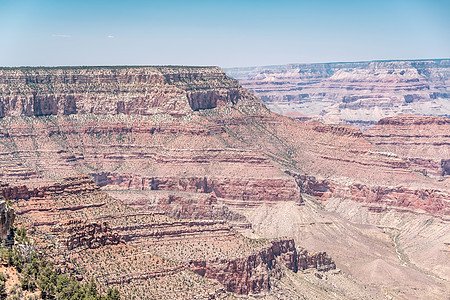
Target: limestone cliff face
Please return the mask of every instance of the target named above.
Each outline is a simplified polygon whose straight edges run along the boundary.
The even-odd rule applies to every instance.
[[[89,67],[69,68],[20,68],[0,69],[0,117],[25,115],[26,116],[63,115],[91,113],[96,114],[128,114],[151,115],[163,112],[176,116],[186,114],[193,110],[212,108],[220,106],[237,104],[242,95],[246,93],[235,80],[228,77],[218,67]]]
[[[303,119],[305,114],[333,124],[346,123],[352,123],[364,129],[374,125],[379,119],[404,113],[435,115],[450,115],[448,104],[450,100],[450,60],[424,60],[422,61],[383,61],[344,63],[304,64],[295,64],[276,66],[226,69],[227,74],[239,80],[243,86],[249,89],[259,96],[274,111],[280,113],[290,113],[292,117]]]

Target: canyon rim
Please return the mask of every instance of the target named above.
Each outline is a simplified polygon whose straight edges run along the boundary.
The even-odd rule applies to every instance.
[[[84,282],[95,279],[101,292],[115,287],[123,297],[148,298],[252,298],[256,297],[296,299],[301,298],[440,298],[448,294],[449,217],[448,153],[450,123],[446,117],[404,115],[383,119],[366,131],[347,125],[327,125],[314,120],[297,120],[271,112],[262,101],[216,67],[56,67],[52,68],[5,68],[0,71],[0,152],[2,156],[0,174],[2,197],[11,204],[3,208],[2,229],[4,238],[14,222],[16,228],[26,228],[32,250],[51,259],[56,270]]]

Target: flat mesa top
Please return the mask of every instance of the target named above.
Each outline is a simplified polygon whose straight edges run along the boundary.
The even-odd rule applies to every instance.
[[[37,70],[42,69],[46,70],[59,69],[66,69],[70,70],[75,69],[73,70],[80,69],[119,69],[142,68],[160,68],[162,69],[167,68],[202,69],[209,69],[220,68],[217,66],[195,66],[173,65],[113,65],[109,66],[26,66],[8,67],[4,67],[0,66],[0,70]]]

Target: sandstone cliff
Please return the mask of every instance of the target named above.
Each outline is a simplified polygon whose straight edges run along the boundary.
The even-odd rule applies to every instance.
[[[164,112],[176,116],[184,115],[193,110],[212,108],[219,106],[236,104],[243,99],[242,95],[248,92],[239,87],[238,83],[228,77],[217,67],[100,67],[69,68],[12,68],[0,69],[0,117],[25,115],[26,116],[62,115],[91,113],[96,114],[129,114],[150,115]]]
[[[216,279],[224,285],[228,291],[240,294],[256,293],[270,289],[272,278],[280,278],[282,274],[281,264],[294,272],[311,268],[324,271],[336,268],[334,262],[324,253],[312,254],[303,249],[298,253],[293,240],[278,240],[273,242],[268,246],[249,256],[230,260],[221,259],[212,261],[190,261],[188,268],[194,272],[204,277]]]

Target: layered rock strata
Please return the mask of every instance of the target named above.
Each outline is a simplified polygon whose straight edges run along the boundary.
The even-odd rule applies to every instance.
[[[97,188],[95,184],[85,176],[75,176],[67,179],[60,183],[40,188],[37,194],[31,188],[29,193],[15,194],[14,202],[18,213],[19,223],[31,227],[31,238],[35,240],[38,251],[44,251],[53,257],[57,266],[65,272],[70,272],[82,279],[85,276],[93,276],[104,286],[116,285],[125,291],[138,282],[177,274],[189,270],[206,278],[217,280],[227,291],[241,294],[256,293],[270,290],[270,282],[281,277],[283,273],[281,264],[294,272],[308,268],[313,268],[319,271],[329,270],[330,261],[323,260],[326,254],[310,254],[303,249],[298,255],[294,240],[260,241],[252,241],[231,230],[230,226],[223,221],[209,220],[178,220],[165,216],[164,212],[154,213],[130,208],[109,197]],[[112,258],[115,262],[118,268],[105,267]],[[140,256],[139,265],[129,263]],[[5,186],[4,190],[9,191],[15,187]]]
[[[433,214],[450,215],[450,197],[447,190],[429,189],[412,189],[406,186],[387,187],[366,185],[358,183],[347,184],[343,184],[333,180],[320,179],[313,176],[299,175],[287,172],[297,179],[303,193],[314,196],[322,200],[333,198],[346,199],[350,199],[357,202],[363,202],[376,206],[371,208],[375,211],[384,210],[391,208],[397,208],[409,210],[421,210]]]
[[[381,119],[376,126],[365,132],[364,134],[367,139],[387,152],[393,153],[405,159],[413,169],[427,176],[444,176],[448,174],[448,163],[450,155],[450,119],[445,117],[420,116],[408,115],[401,115],[394,117]]]
[[[343,125],[330,126],[315,122],[301,122],[272,113],[256,98],[216,68],[133,68],[12,69],[5,71],[2,96],[14,94],[16,81],[24,108],[11,102],[0,121],[0,178],[5,183],[1,194],[13,201],[20,222],[29,228],[40,250],[52,254],[58,267],[79,277],[94,276],[103,286],[116,285],[129,297],[170,297],[190,291],[191,286],[199,287],[190,296],[199,295],[201,290],[224,289],[212,271],[204,278],[186,269],[190,261],[196,261],[205,269],[224,270],[222,282],[231,283],[230,290],[258,290],[277,275],[278,268],[270,268],[258,254],[276,252],[269,240],[244,238],[228,221],[247,222],[242,216],[245,211],[257,212],[282,207],[290,207],[268,224],[279,223],[273,230],[320,227],[324,230],[303,240],[298,234],[296,242],[320,252],[316,243],[326,231],[339,232],[339,239],[358,243],[360,235],[356,229],[348,235],[348,224],[334,223],[327,220],[304,222],[289,213],[308,209],[308,194],[323,201],[316,207],[344,198],[356,206],[369,207],[374,215],[401,211],[444,220],[448,212],[448,184],[445,176],[426,176],[412,168],[408,160],[371,142],[357,129]],[[297,269],[310,266],[325,270],[333,265],[323,253],[303,253],[297,252]],[[355,246],[340,253],[340,265],[356,265],[355,260],[368,254],[373,248]],[[37,95],[42,91],[49,92],[49,81],[59,88],[61,99],[55,102]],[[77,113],[64,113],[63,104],[74,90],[81,95],[76,97]],[[233,269],[233,261],[244,263],[262,261],[252,274]],[[163,76],[165,81],[135,78],[133,74],[151,70]],[[416,155],[425,164],[445,170],[446,156],[439,161]],[[54,77],[54,73],[73,74],[78,73],[86,77],[79,82]],[[291,271],[295,267],[293,255],[280,255],[274,261],[283,260]],[[142,97],[151,92],[154,102],[134,102],[135,93]],[[92,84],[94,102],[87,101],[86,82]],[[255,236],[256,224],[253,218],[251,226],[242,226],[250,236]],[[28,82],[14,73],[31,73],[34,79]],[[36,93],[36,105],[27,104],[29,94]],[[119,202],[103,192],[121,196]],[[70,230],[71,226],[80,226],[80,234]],[[370,258],[381,256],[379,246]],[[333,234],[322,246],[336,241]],[[384,273],[379,268],[370,273],[376,276]],[[285,271],[295,282],[300,277]],[[231,278],[233,270],[239,275],[234,282]],[[382,247],[389,247],[389,241],[383,240]],[[313,211],[315,217],[325,212]],[[88,174],[95,182],[86,177],[78,174]],[[159,92],[149,91],[152,86]]]
[[[62,243],[70,250],[81,247],[92,249],[98,248],[107,245],[116,245],[123,242],[117,233],[112,231],[107,222],[97,223],[88,223],[81,220],[70,220],[63,223],[59,223],[57,228],[52,229],[53,232],[62,232]]]
[[[282,275],[281,264],[294,272],[311,268],[324,271],[336,268],[335,264],[332,259],[328,257],[326,253],[310,253],[303,249],[298,253],[293,240],[278,240],[272,242],[271,245],[249,256],[230,260],[220,259],[212,261],[190,261],[188,268],[194,272],[204,277],[216,279],[224,285],[227,290],[239,294],[257,293],[266,290],[270,290],[271,278],[280,278]]]
[[[68,115],[60,114],[37,117],[27,117],[27,110],[13,110],[0,120],[0,137],[5,142],[0,145],[0,154],[4,159],[0,166],[0,178],[19,186],[21,181],[28,186],[41,186],[55,180],[79,173],[90,174],[103,189],[166,191],[212,194],[228,205],[252,206],[283,201],[301,202],[299,181],[284,172],[285,171],[341,182],[352,182],[373,187],[391,188],[413,183],[415,189],[445,190],[444,184],[431,184],[409,169],[409,164],[399,157],[387,154],[365,140],[359,130],[344,126],[327,126],[317,122],[301,123],[268,112],[257,98],[246,91],[217,68],[176,68],[166,67],[98,68],[3,69],[2,86],[5,94],[14,91],[16,84],[21,91],[38,92],[54,85],[59,87],[63,96],[68,97],[71,90],[82,89],[94,82],[104,87],[96,89],[109,102],[101,107],[115,106],[119,101],[111,91],[121,92],[121,98],[132,97],[133,90],[153,85],[171,99],[177,98],[170,92],[175,88],[187,97],[175,108],[144,116],[133,111],[116,114],[113,110],[83,111]],[[199,109],[189,106],[189,101],[205,102],[202,97],[189,100],[191,91],[206,92],[205,100],[211,98],[207,92],[232,93],[237,97],[226,97],[214,108]],[[159,94],[154,96],[163,107],[168,100]],[[164,77],[163,81],[144,76],[148,72]],[[186,111],[186,116],[170,114],[181,109]],[[135,103],[134,107],[146,108],[145,103]],[[7,193],[28,193],[19,189]]]
[[[65,115],[90,113],[97,114],[131,114],[150,115],[163,112],[176,116],[184,115],[193,110],[208,109],[236,102],[241,98],[242,91],[236,81],[229,78],[217,68],[152,67],[87,67],[85,68],[12,68],[0,69],[0,117],[25,115],[26,116]]]
[[[450,115],[449,107],[450,61],[446,59],[440,60],[386,61],[310,64],[294,64],[275,66],[224,69],[228,75],[239,80],[242,85],[256,94],[274,111],[280,113],[286,113],[295,118],[311,117],[335,124],[344,123],[351,123],[365,129],[376,124],[379,119],[404,113],[434,115]]]

